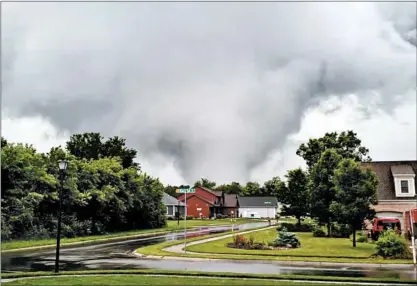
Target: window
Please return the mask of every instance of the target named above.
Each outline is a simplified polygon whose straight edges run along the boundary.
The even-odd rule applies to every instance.
[[[409,193],[409,191],[408,180],[401,180],[400,185],[401,183],[401,193],[405,194]]]
[[[169,208],[170,207],[166,206],[166,215],[169,215]]]

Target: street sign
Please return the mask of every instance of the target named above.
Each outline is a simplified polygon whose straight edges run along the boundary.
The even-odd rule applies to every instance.
[[[176,193],[195,193],[195,188],[178,188],[180,189],[176,189]]]

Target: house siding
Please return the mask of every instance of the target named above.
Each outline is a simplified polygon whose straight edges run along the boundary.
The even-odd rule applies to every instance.
[[[239,209],[239,215],[244,218],[246,218],[251,217],[250,213],[255,213],[259,215],[262,218],[275,218],[275,217],[277,213],[277,208],[275,207],[242,207],[240,208]]]
[[[204,200],[196,196],[190,196],[192,197],[187,197],[187,203],[186,201],[187,207],[187,215],[195,217],[195,218],[200,217],[200,213],[205,217],[209,217],[211,204]],[[201,208],[201,210],[197,209]]]

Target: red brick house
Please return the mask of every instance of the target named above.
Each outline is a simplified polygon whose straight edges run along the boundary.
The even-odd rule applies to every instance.
[[[417,182],[415,178],[417,171],[417,161],[378,161],[366,163],[362,163],[364,167],[368,167],[375,172],[379,180],[378,193],[378,204],[374,206],[377,217],[399,218],[401,222],[401,226],[404,227],[404,212],[416,207],[417,203],[416,191],[417,189]]]
[[[231,215],[238,216],[238,205],[237,196],[232,194],[225,194],[221,191],[216,191],[203,187],[195,187],[195,193],[185,194],[181,194],[177,199],[181,201],[181,202],[185,202],[185,196],[187,196],[187,215],[195,217],[205,217],[210,218],[215,216],[219,214],[233,216]]]

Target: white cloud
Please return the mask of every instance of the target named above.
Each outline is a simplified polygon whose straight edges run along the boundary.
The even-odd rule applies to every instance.
[[[365,118],[358,108],[362,107],[356,96],[352,95],[342,100],[336,98],[332,98],[322,103],[320,107],[309,110],[303,118],[301,128],[299,132],[289,137],[284,147],[281,151],[273,153],[266,162],[253,171],[251,175],[252,179],[262,182],[267,180],[274,176],[284,176],[289,169],[300,167],[305,168],[305,163],[300,157],[296,155],[296,150],[301,143],[307,142],[309,138],[317,138],[323,136],[326,132],[354,130],[362,141],[362,144],[370,150],[369,154],[374,161],[417,160],[417,136],[416,131],[417,111],[416,98],[414,94],[410,93],[411,94],[407,97],[408,101],[394,109],[392,115],[381,112],[376,113],[370,118]],[[333,113],[327,114],[323,110],[328,110],[335,109]]]
[[[13,118],[12,117],[2,116],[2,136],[6,138],[7,141],[15,143],[24,143],[31,144],[40,152],[48,152],[53,147],[61,146],[65,147],[65,144],[69,137],[69,132],[58,132],[50,122],[46,119],[41,117],[41,116]]]

